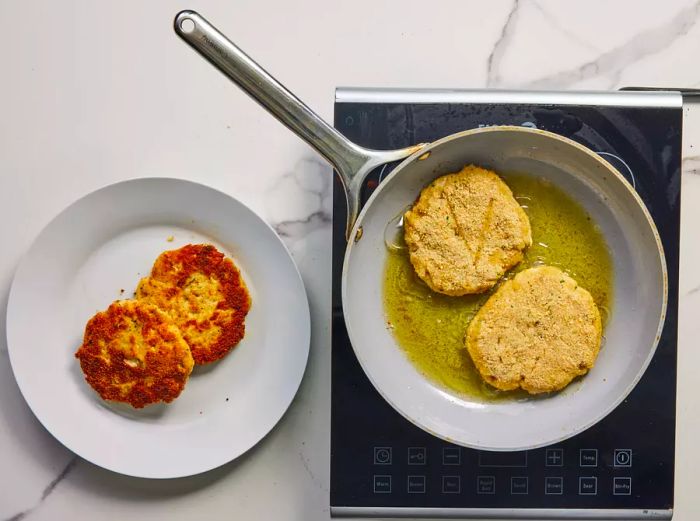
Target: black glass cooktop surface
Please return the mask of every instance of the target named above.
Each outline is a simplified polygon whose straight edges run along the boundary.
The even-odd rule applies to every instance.
[[[625,401],[602,421],[575,437],[549,447],[517,453],[485,452],[452,445],[419,429],[395,412],[374,389],[355,357],[345,329],[340,294],[346,212],[345,196],[337,176],[334,183],[332,337],[331,507],[334,515],[431,515],[484,516],[485,512],[504,517],[608,517],[615,514],[625,517],[669,517],[673,504],[680,185],[682,111],[680,107],[612,100],[605,106],[582,99],[582,103],[548,103],[538,96],[535,103],[489,102],[487,93],[476,102],[440,102],[438,95],[429,102],[411,102],[408,94],[395,101],[383,98],[335,102],[335,127],[359,145],[380,149],[391,149],[434,140],[459,131],[481,126],[505,124],[531,126],[558,133],[581,143],[603,156],[631,181],[652,214],[663,241],[669,273],[668,313],[657,351],[644,376]],[[368,175],[362,192],[364,201],[395,164]]]

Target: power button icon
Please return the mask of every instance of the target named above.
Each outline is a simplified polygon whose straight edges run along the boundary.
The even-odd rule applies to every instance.
[[[614,462],[613,460],[614,467],[621,468],[627,468],[632,466],[632,449],[615,449],[614,452]]]

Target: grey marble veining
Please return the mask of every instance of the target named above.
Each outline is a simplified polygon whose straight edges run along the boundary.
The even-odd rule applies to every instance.
[[[64,480],[77,464],[79,460],[78,456],[73,456],[68,463],[52,481],[43,489],[38,503],[25,510],[13,515],[6,520],[9,521],[19,521],[26,518],[29,515],[45,501],[54,491],[59,484]]]
[[[487,58],[487,70],[486,87],[497,87],[501,85],[502,80],[499,74],[499,68],[502,57],[507,52],[513,37],[513,27],[517,20],[517,14],[523,0],[514,0],[501,29],[499,38],[496,41]]]
[[[567,68],[559,72],[532,81],[522,86],[527,88],[542,89],[554,87],[567,88],[574,84],[595,76],[603,76],[609,79],[609,89],[618,88],[621,74],[625,68],[644,58],[654,55],[667,48],[684,36],[697,24],[700,10],[700,1],[680,11],[669,21],[662,22],[656,27],[631,35],[625,43],[602,53],[597,57],[590,61],[572,68]]]
[[[273,186],[265,192],[266,204],[270,209],[270,213],[277,214],[284,214],[288,212],[280,211],[294,194],[299,191],[302,195],[303,205],[300,209],[301,215],[297,217],[279,217],[271,221],[273,228],[285,240],[295,241],[320,228],[330,226],[332,215],[332,195],[331,190],[333,173],[331,167],[315,156],[309,156],[301,159],[290,172],[285,172]]]

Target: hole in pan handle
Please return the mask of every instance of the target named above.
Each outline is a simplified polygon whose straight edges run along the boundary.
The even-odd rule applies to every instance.
[[[422,145],[394,151],[380,151],[363,148],[351,142],[322,119],[198,13],[187,9],[176,15],[173,29],[182,39],[285,125],[322,155],[337,171],[345,188],[348,206],[347,239],[359,211],[359,194],[362,182],[368,173],[381,164],[405,158],[418,150]]]

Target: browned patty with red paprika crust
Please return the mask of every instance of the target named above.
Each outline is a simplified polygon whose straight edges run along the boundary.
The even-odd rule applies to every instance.
[[[136,297],[141,301],[153,304],[168,314],[181,331],[191,350],[195,363],[204,364],[219,360],[241,341],[245,332],[245,318],[250,308],[250,299],[246,286],[233,262],[213,246],[206,244],[190,244],[176,250],[163,252],[155,261],[150,277],[143,278],[137,288]]]
[[[160,401],[171,402],[181,393],[193,368],[194,362],[188,346],[178,329],[167,316],[155,306],[141,301],[126,300],[113,302],[106,311],[99,312],[88,321],[85,330],[83,343],[75,354],[79,361],[86,380],[103,399],[128,403],[137,408]]]

